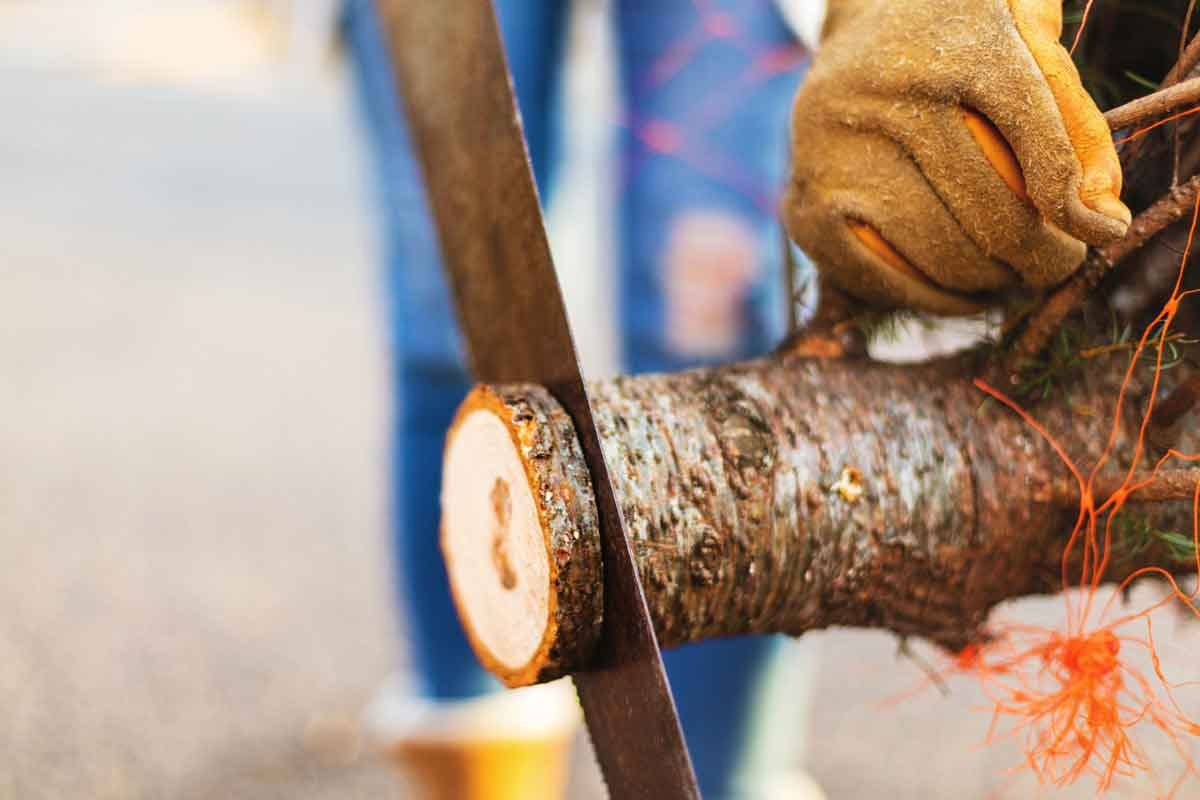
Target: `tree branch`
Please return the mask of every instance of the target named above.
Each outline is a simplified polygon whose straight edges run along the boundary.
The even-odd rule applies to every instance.
[[[1200,193],[1200,176],[1195,176],[1186,182],[1178,186],[1134,219],[1125,238],[1107,247],[1092,251],[1073,277],[1049,295],[1040,307],[1031,315],[1022,333],[1013,346],[1006,361],[1006,370],[1011,374],[1019,373],[1029,360],[1039,354],[1064,319],[1077,308],[1110,270],[1131,254],[1145,245],[1156,235],[1191,212]]]
[[[1193,375],[1179,385],[1161,402],[1157,406],[1151,421],[1154,426],[1160,428],[1169,428],[1175,424],[1200,401],[1200,375]]]
[[[1191,500],[1196,489],[1197,482],[1200,478],[1200,469],[1178,469],[1174,470],[1161,470],[1156,474],[1149,472],[1135,473],[1128,482],[1129,486],[1136,487],[1129,497],[1130,501],[1139,502],[1160,502],[1176,500]],[[1123,485],[1123,481],[1113,475],[1095,484],[1094,490],[1098,496],[1110,496]]]
[[[853,323],[855,314],[861,312],[863,305],[823,277],[819,277],[817,308],[807,324],[791,332],[775,350],[779,355],[794,355],[815,358],[853,358],[865,356],[867,352],[866,336]]]
[[[1179,181],[1181,141],[1181,126],[1177,121],[1172,127],[1172,158],[1171,185],[1176,186]],[[1197,0],[1189,0],[1183,23],[1181,27],[1177,63],[1183,58],[1188,44],[1187,38],[1191,27],[1192,18],[1196,7]]]
[[[1200,476],[1200,469],[1188,469],[1160,470],[1156,474],[1150,471],[1139,471],[1132,474],[1127,481],[1124,473],[1103,475],[1097,478],[1092,485],[1092,493],[1098,504],[1102,503],[1124,486],[1133,487],[1126,502],[1145,503],[1191,500]],[[1061,480],[1056,482],[1052,491],[1038,495],[1043,500],[1050,500],[1066,508],[1075,508],[1081,499],[1076,481]]]
[[[995,404],[981,407],[981,394],[967,380],[975,365],[965,358],[915,366],[777,356],[757,361],[671,375],[648,375],[595,383],[590,391],[613,488],[629,533],[651,616],[663,646],[746,633],[795,633],[835,625],[885,628],[902,635],[919,635],[956,650],[975,638],[994,604],[1021,595],[1061,589],[1060,564],[1074,515],[1055,491],[1066,471],[1050,445],[1018,416]],[[498,475],[502,473],[530,486],[512,485],[513,519],[527,519],[516,541],[550,542],[519,551],[540,556],[511,559],[514,569],[527,569],[511,586],[549,586],[551,602],[505,604],[504,573],[488,574],[490,540],[471,535],[472,518],[444,517],[443,538],[451,584],[484,664],[501,660],[516,630],[529,645],[500,675],[543,680],[586,666],[567,657],[582,651],[573,637],[595,637],[602,622],[583,615],[565,622],[553,613],[600,585],[595,579],[598,529],[585,513],[569,535],[555,527],[559,507],[590,495],[578,448],[546,448],[540,443],[569,433],[551,415],[520,412],[555,402],[538,386],[478,388],[489,401],[468,400],[463,408],[495,415],[510,431],[461,416],[448,440],[447,452],[465,456],[442,495],[455,508],[486,507]],[[1085,469],[1112,421],[1099,406],[1116,398],[1125,366],[1114,359],[1072,379],[1070,390],[1039,408],[1039,418]],[[1146,517],[1163,530],[1191,529],[1191,503],[1159,503]],[[1127,403],[1112,455],[1115,465],[1131,460],[1137,433],[1136,403]],[[1145,550],[1130,560],[1113,558],[1109,579],[1119,579],[1164,554]],[[1172,474],[1142,490],[1146,497],[1177,496]],[[501,432],[492,441],[507,455],[464,438],[490,426]],[[519,497],[531,498],[532,509],[521,518]],[[1076,410],[1084,402],[1094,408],[1088,416]]]
[[[1168,88],[1180,82],[1188,77],[1200,62],[1200,35],[1195,35],[1183,50],[1176,62],[1164,78],[1160,85],[1162,89]]]
[[[1161,118],[1180,110],[1200,103],[1200,78],[1195,78],[1144,96],[1106,112],[1104,116],[1111,130],[1116,131],[1137,126],[1148,121]]]

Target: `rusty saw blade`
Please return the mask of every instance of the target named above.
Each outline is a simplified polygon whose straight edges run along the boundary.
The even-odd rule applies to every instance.
[[[375,0],[437,225],[446,269],[475,379],[487,382],[531,382],[545,385],[572,417],[591,476],[599,517],[604,560],[604,622],[597,660],[591,670],[573,676],[597,756],[611,795],[616,798],[699,798],[698,792],[624,526],[603,457],[552,260],[499,31],[490,0]]]

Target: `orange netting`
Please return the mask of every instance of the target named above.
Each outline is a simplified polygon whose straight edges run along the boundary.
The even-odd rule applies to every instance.
[[[1113,558],[1114,519],[1132,494],[1151,481],[1165,465],[1174,461],[1196,462],[1200,456],[1171,449],[1156,462],[1148,477],[1134,478],[1144,454],[1147,431],[1158,394],[1168,336],[1182,300],[1198,290],[1182,291],[1183,277],[1200,213],[1200,200],[1194,208],[1187,243],[1170,298],[1145,329],[1132,355],[1116,401],[1113,424],[1100,457],[1086,476],[1048,431],[1013,399],[978,379],[975,386],[1017,413],[1053,447],[1078,484],[1080,499],[1078,516],[1063,553],[1061,578],[1066,615],[1064,630],[1018,624],[1002,624],[993,631],[994,638],[961,652],[950,669],[978,677],[992,702],[993,717],[990,740],[1008,723],[1008,733],[1024,733],[1025,764],[1043,783],[1063,786],[1090,774],[1100,792],[1107,790],[1117,777],[1152,771],[1152,764],[1133,733],[1148,725],[1168,738],[1183,766],[1173,785],[1159,792],[1171,797],[1188,777],[1200,777],[1188,740],[1200,733],[1200,726],[1183,711],[1172,692],[1180,686],[1167,681],[1154,640],[1150,613],[1167,604],[1180,603],[1199,617],[1195,594],[1181,588],[1172,572],[1157,566],[1142,567],[1128,576],[1106,602],[1098,602],[1099,587]],[[1093,492],[1098,474],[1110,459],[1119,434],[1132,378],[1144,354],[1153,351],[1154,370],[1132,455],[1120,486],[1105,498]],[[1152,574],[1168,582],[1170,592],[1144,609],[1116,616],[1112,603],[1135,579]],[[1200,578],[1200,481],[1193,492],[1192,555]],[[1136,666],[1129,652],[1144,652],[1152,666],[1152,678]],[[1079,565],[1078,578],[1072,578],[1072,565]]]

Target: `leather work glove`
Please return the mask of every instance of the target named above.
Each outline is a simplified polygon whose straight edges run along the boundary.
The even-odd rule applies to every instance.
[[[993,291],[1015,286],[1049,288],[1069,276],[1085,256],[1086,244],[1101,245],[1124,236],[1131,214],[1120,200],[1122,175],[1108,127],[1059,41],[1062,25],[1061,0],[831,0],[822,45],[796,102],[792,123],[793,165],[783,215],[790,234],[836,286],[876,306],[914,308],[942,314],[971,313],[987,304]]]

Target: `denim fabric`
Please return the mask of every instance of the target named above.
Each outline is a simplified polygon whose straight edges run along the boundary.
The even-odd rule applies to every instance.
[[[673,218],[689,210],[725,211],[737,216],[752,228],[759,250],[760,273],[745,298],[742,330],[733,348],[705,361],[724,361],[763,353],[780,338],[785,308],[780,275],[782,253],[775,212],[787,158],[788,108],[801,76],[797,69],[773,72],[779,50],[796,45],[770,0],[722,0],[707,3],[709,23],[702,22],[693,0],[616,0],[615,23],[623,104],[621,140],[622,174],[619,188],[621,329],[625,364],[633,372],[675,370],[697,365],[697,359],[676,353],[664,340],[664,296],[660,264]],[[655,147],[651,130],[672,132],[680,141],[672,147]],[[693,56],[677,67],[672,53],[690,51]]]
[[[787,106],[801,74],[797,69],[772,71],[777,64],[763,57],[793,43],[768,0],[731,0],[711,4],[718,15],[702,21],[692,0],[616,0],[615,28],[624,103],[621,142],[619,295],[625,365],[631,371],[670,370],[697,365],[697,357],[674,349],[665,333],[663,260],[673,220],[692,210],[733,214],[753,236],[759,270],[739,298],[738,332],[732,346],[703,360],[728,360],[762,353],[780,336],[783,313],[778,232],[773,219],[774,192],[784,176]],[[393,530],[398,599],[406,621],[412,665],[428,697],[439,699],[470,698],[494,685],[471,655],[454,613],[436,541],[442,441],[448,421],[469,386],[418,168],[412,157],[377,21],[369,0],[348,0],[344,26],[372,147],[382,208],[396,413],[393,446]],[[707,642],[664,654],[688,743],[706,798],[728,797],[750,711],[755,679],[777,647],[772,637]],[[567,6],[565,0],[496,0],[540,192],[546,199],[556,151],[555,96]],[[688,144],[672,151],[649,134],[666,126],[685,135]],[[699,42],[690,58],[677,63],[669,56],[679,41]],[[737,103],[723,108],[720,88]]]

